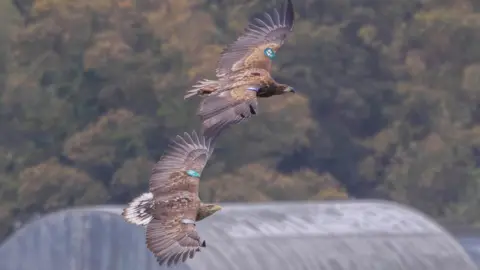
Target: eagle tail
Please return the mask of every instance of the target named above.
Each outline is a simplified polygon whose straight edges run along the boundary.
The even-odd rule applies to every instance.
[[[218,90],[219,89],[219,85],[218,81],[214,80],[211,80],[205,79],[199,81],[194,85],[193,85],[191,90],[188,90],[185,96],[184,95],[184,99],[187,99],[197,95],[201,96],[203,95],[207,95]]]
[[[133,199],[123,211],[122,215],[127,222],[131,223],[136,225],[145,226],[149,224],[153,218],[152,213],[151,215],[154,205],[153,194],[149,192],[150,193],[145,193]]]

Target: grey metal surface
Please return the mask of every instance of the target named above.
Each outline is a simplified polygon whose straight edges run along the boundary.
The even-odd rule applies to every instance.
[[[316,270],[323,269],[348,270],[449,270],[453,269],[472,270],[477,268],[459,244],[437,224],[417,211],[390,202],[354,200],[333,202],[309,203],[229,204],[225,204],[223,210],[198,224],[198,228],[202,236],[207,242],[207,248],[190,261],[173,269],[212,270]],[[96,208],[73,209],[48,215],[19,230],[0,247],[0,270],[139,270],[161,269],[145,246],[144,229],[124,222],[120,215],[122,206],[105,206]]]
[[[478,237],[461,237],[457,238],[459,242],[460,242],[472,259],[477,265],[480,265],[480,237],[476,236]]]

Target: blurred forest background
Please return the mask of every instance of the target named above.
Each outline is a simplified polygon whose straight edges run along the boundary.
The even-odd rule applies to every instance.
[[[261,101],[261,114],[244,124],[235,126],[224,134],[202,178],[201,199],[208,201],[317,200],[347,198],[386,198],[414,206],[437,218],[472,224],[480,221],[480,157],[480,2],[475,0],[294,0],[297,17],[294,33],[278,54],[273,73],[277,80],[295,86],[297,95],[277,97]],[[282,0],[16,0],[0,0],[0,239],[34,216],[69,206],[126,202],[146,189],[151,166],[158,159],[173,136],[200,127],[195,112],[199,100],[183,101],[183,95],[196,80],[204,77],[213,78],[215,66],[222,48],[234,40],[246,25],[248,18],[268,7],[281,5]]]

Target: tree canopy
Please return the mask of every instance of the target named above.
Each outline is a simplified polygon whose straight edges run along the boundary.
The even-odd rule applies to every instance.
[[[245,124],[234,126],[223,134],[202,178],[201,198],[212,201],[319,200],[349,198],[385,198],[409,204],[436,217],[474,224],[480,220],[480,170],[480,3],[473,0],[424,1],[420,0],[295,0],[297,19],[293,34],[277,54],[273,74],[277,80],[295,86],[298,94],[261,100],[261,113]],[[213,78],[219,54],[244,28],[249,17],[282,1],[163,0],[16,0],[1,2],[0,51],[0,237],[6,237],[18,223],[26,222],[33,215],[69,206],[105,203],[125,203],[147,188],[150,170],[174,135],[199,128],[198,120],[195,116],[198,100],[183,101],[184,92],[200,78]]]

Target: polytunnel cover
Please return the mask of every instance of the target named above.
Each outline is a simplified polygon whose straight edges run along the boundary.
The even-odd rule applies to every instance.
[[[461,246],[442,228],[424,215],[410,208],[392,202],[356,200],[314,203],[288,203],[282,202],[263,204],[225,204],[220,212],[198,223],[197,227],[201,236],[207,243],[207,248],[185,263],[169,269],[184,270],[354,270],[449,270],[456,269],[469,270],[477,269]],[[19,230],[0,247],[0,270],[135,270],[166,269],[158,266],[154,258],[145,245],[144,228],[125,223],[120,215],[123,206],[101,206],[97,207],[66,210],[44,216]]]

